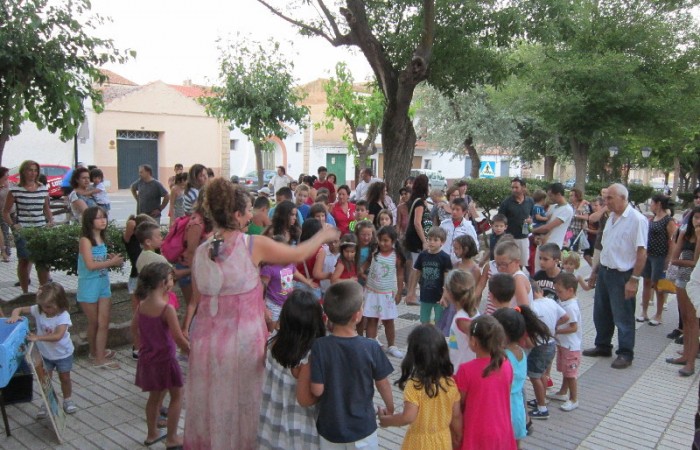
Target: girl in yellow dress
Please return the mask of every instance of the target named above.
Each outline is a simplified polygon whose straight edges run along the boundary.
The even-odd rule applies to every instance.
[[[453,367],[449,357],[448,348],[444,337],[440,331],[432,325],[424,324],[415,328],[409,335],[407,353],[401,365],[402,375],[396,383],[404,392],[404,404],[403,411],[389,416],[384,408],[379,410],[379,419],[381,427],[410,425],[403,442],[401,449],[442,450],[451,450],[453,445],[458,447],[461,441],[462,420],[460,406],[460,395],[452,377]]]

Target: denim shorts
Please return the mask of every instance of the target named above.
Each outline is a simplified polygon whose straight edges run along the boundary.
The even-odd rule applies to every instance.
[[[15,243],[17,255],[18,259],[29,259],[30,255],[27,246],[27,242],[25,238],[20,236],[15,236]]]
[[[106,273],[98,277],[85,279],[78,278],[77,301],[85,303],[97,303],[100,298],[111,298],[111,289],[109,277]]]
[[[648,256],[641,276],[646,279],[650,279],[654,283],[661,279],[665,279],[665,274],[666,266],[665,262],[666,260],[666,256]]]
[[[192,283],[191,273],[190,275],[179,277],[177,281],[180,288],[184,288],[190,286]],[[174,268],[178,270],[185,269],[189,268],[190,267],[179,263],[176,263]]]
[[[541,378],[554,359],[556,348],[556,343],[553,341],[546,344],[538,345],[532,348],[527,358],[527,377],[536,379]]]
[[[74,358],[72,354],[65,358],[57,360],[50,360],[43,357],[43,361],[45,368],[47,372],[52,372],[55,368],[58,373],[66,373],[72,371],[73,362]]]

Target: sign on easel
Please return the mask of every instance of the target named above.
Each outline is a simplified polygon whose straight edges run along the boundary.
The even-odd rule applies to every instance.
[[[48,416],[56,434],[59,445],[62,441],[61,434],[65,428],[65,414],[61,407],[55,392],[49,375],[44,366],[43,359],[39,351],[34,342],[30,342],[25,358],[39,384],[39,391],[46,409]]]

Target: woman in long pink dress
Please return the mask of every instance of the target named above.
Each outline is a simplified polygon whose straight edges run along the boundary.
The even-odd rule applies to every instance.
[[[196,249],[192,272],[194,295],[200,301],[190,334],[189,372],[186,387],[186,414],[184,438],[184,447],[188,449],[257,449],[257,435],[264,368],[264,355],[267,336],[263,292],[257,268],[262,261],[271,264],[287,264],[308,259],[323,243],[338,239],[338,231],[331,228],[324,229],[311,239],[294,248],[265,237],[244,235],[240,230],[252,217],[250,200],[244,189],[238,188],[226,179],[216,179],[207,185],[205,196],[205,207],[215,223],[215,234]]]

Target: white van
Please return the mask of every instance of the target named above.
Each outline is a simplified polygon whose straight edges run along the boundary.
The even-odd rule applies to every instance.
[[[433,170],[425,169],[413,169],[409,172],[411,176],[415,177],[421,174],[428,176],[430,187],[435,188],[445,191],[447,187],[447,181],[441,172]]]

